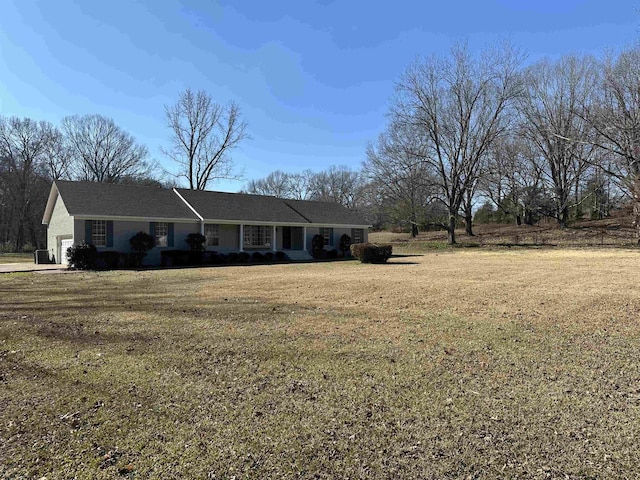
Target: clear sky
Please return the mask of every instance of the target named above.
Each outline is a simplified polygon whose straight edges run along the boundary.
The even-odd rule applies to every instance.
[[[109,117],[147,146],[153,157],[170,170],[172,165],[159,153],[169,136],[164,117],[164,104],[172,104],[184,88],[205,89],[217,102],[237,101],[253,137],[232,154],[236,164],[244,169],[246,179],[260,178],[277,169],[288,171],[321,170],[335,164],[359,168],[368,141],[374,141],[385,125],[385,114],[395,81],[416,56],[446,52],[454,41],[467,40],[472,51],[505,39],[528,53],[528,63],[545,56],[554,58],[567,53],[598,53],[627,46],[637,42],[640,2],[625,0],[507,0],[409,1],[375,2],[359,0],[220,0],[112,0],[108,1],[78,0],[3,0],[0,9],[0,115],[21,116],[58,123],[65,115],[98,113]],[[212,186],[217,190],[237,191],[244,183],[222,182]]]

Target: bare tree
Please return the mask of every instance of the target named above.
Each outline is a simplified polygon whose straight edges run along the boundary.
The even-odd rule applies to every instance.
[[[255,179],[249,181],[245,189],[247,193],[263,195],[270,195],[282,198],[291,198],[290,178],[290,174],[284,172],[280,170],[276,170],[262,179]]]
[[[72,178],[73,160],[72,152],[62,133],[56,128],[52,126],[48,126],[49,131],[49,141],[45,143],[44,160],[44,166],[46,174],[51,180],[59,180],[57,179],[67,180]]]
[[[533,224],[541,210],[544,196],[544,187],[542,179],[542,169],[535,150],[530,141],[522,135],[513,134],[505,136],[497,141],[490,150],[486,173],[482,176],[479,187],[481,194],[488,198],[503,214],[513,217],[517,225],[524,223],[529,225]]]
[[[289,190],[289,198],[300,200],[307,200],[311,199],[313,195],[312,184],[315,174],[313,171],[308,169],[301,172],[288,174]]]
[[[2,165],[0,169],[0,202],[3,206],[2,212],[5,217],[0,222],[5,224],[5,241],[12,241],[14,251],[19,251],[25,243],[30,242],[35,248],[38,244],[39,233],[41,229],[40,218],[46,199],[48,182],[42,176],[47,148],[52,139],[51,135],[55,130],[53,126],[46,122],[37,122],[28,118],[0,117],[0,157]]]
[[[264,178],[250,180],[246,185],[243,191],[253,194],[270,195],[282,198],[287,198],[301,200],[306,200],[312,197],[311,184],[315,175],[310,169],[299,173],[289,173],[278,170],[271,173]]]
[[[477,180],[482,160],[493,143],[507,128],[506,111],[520,92],[518,70],[522,57],[507,45],[500,50],[486,51],[477,58],[472,57],[465,45],[453,47],[449,56],[444,58],[434,56],[427,60],[415,62],[400,79],[392,113],[395,121],[420,128],[428,142],[428,152],[426,159],[436,176],[439,201],[446,207],[449,215],[448,223],[442,225],[448,230],[448,242],[454,245],[457,216],[466,193]]]
[[[242,120],[238,105],[232,102],[222,105],[213,101],[209,94],[203,91],[194,92],[189,89],[180,94],[177,104],[165,107],[166,120],[171,133],[171,147],[162,152],[179,165],[178,176],[186,178],[189,183],[189,188],[196,190],[204,190],[209,182],[219,179],[237,179],[238,175],[234,174],[232,160],[229,153],[248,137],[246,130],[246,123]]]
[[[606,57],[601,65],[602,75],[598,96],[584,107],[583,116],[595,130],[591,143],[610,154],[603,157],[605,161],[601,162],[599,167],[615,179],[620,187],[628,191],[633,199],[634,220],[637,240],[640,244],[640,47],[636,46],[615,56]]]
[[[66,116],[62,121],[62,126],[73,161],[73,176],[81,180],[114,183],[118,183],[123,177],[148,176],[150,166],[146,161],[148,154],[147,147],[137,143],[131,135],[117,126],[113,120],[100,115]]]
[[[432,188],[433,180],[428,169],[429,165],[425,160],[427,148],[421,140],[420,131],[408,125],[392,124],[385,133],[381,134],[376,145],[368,145],[366,153],[367,157],[363,166],[363,172],[371,184],[369,188],[374,188],[378,193],[378,202],[386,204],[387,209],[391,211],[391,216],[394,221],[401,221],[408,222],[411,226],[412,237],[417,237],[419,224],[426,222],[425,214],[433,196]]]
[[[594,155],[594,147],[588,143],[590,125],[576,113],[584,105],[589,103],[589,98],[597,85],[593,58],[568,56],[554,62],[544,60],[531,67],[525,72],[526,84],[526,95],[521,96],[518,106],[519,111],[522,116],[521,131],[534,145],[542,162],[541,169],[553,193],[555,208],[554,215],[562,229],[568,225],[569,211],[573,199],[578,206],[580,182]]]
[[[311,198],[315,200],[338,203],[350,209],[357,209],[360,197],[360,191],[362,184],[360,173],[345,166],[332,166],[325,170],[317,173],[312,177],[310,182]]]

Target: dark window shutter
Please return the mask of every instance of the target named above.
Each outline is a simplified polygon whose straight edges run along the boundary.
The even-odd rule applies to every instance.
[[[329,244],[330,246],[334,246],[334,241],[333,228],[329,228],[329,237],[330,235]]]
[[[107,234],[106,241],[106,247],[113,247],[113,221],[107,221],[106,224],[106,236]]]
[[[154,222],[150,222],[149,227],[149,233],[155,240],[155,229],[156,223]]]
[[[90,220],[85,220],[85,242],[89,244],[92,243],[92,221]]]
[[[167,243],[168,247],[174,247],[174,224],[172,223],[168,223],[168,239]]]

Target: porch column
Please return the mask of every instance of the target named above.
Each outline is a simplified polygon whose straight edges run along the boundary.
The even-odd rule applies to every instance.
[[[201,221],[200,224],[200,234],[204,236],[205,234],[205,226],[204,221]]]
[[[276,227],[277,226],[273,225],[272,234],[272,250],[275,252],[277,250],[276,245],[276,241],[277,237],[276,232]]]
[[[244,239],[244,231],[243,224],[240,224],[239,233],[239,249],[241,252],[244,251],[243,245]]]
[[[303,251],[307,251],[307,228],[305,225],[303,228]]]

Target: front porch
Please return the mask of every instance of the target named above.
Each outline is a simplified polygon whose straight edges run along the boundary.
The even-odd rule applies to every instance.
[[[289,252],[294,251],[303,252],[307,252],[307,226],[279,226],[251,225],[239,224],[239,250],[248,252],[255,251],[282,251]]]

